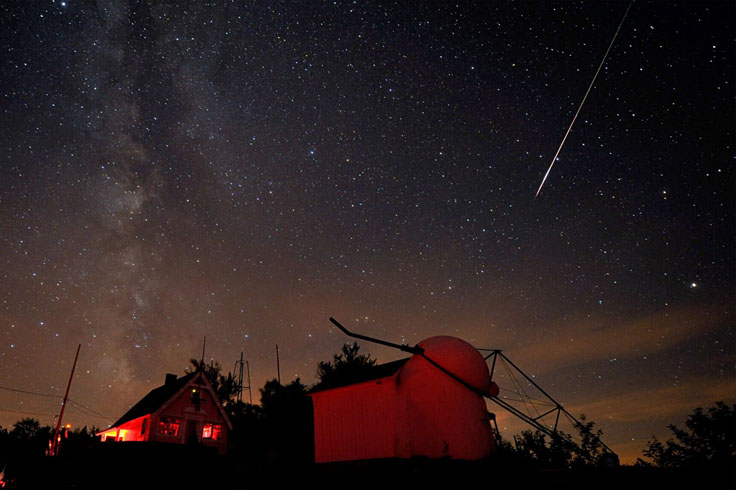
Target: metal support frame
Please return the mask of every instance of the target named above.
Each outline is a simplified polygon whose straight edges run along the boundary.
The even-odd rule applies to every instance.
[[[560,416],[563,413],[572,420],[578,429],[585,430],[585,426],[550,395],[503,353],[498,349],[477,349],[482,352],[491,352],[483,358],[487,361],[492,358],[490,373],[492,381],[495,370],[496,363],[499,356],[520,374],[533,386],[549,400],[555,407],[536,417],[532,417],[521,411],[507,402],[497,397],[485,397],[490,400],[533,427],[551,437],[558,437],[558,427]],[[556,412],[555,422],[552,429],[539,422],[541,418]],[[615,454],[599,437],[591,432],[588,432],[605,450],[612,454]]]
[[[252,405],[252,397],[250,377],[249,361],[243,359],[243,352],[241,352],[240,359],[235,361],[235,366],[233,372],[234,377],[237,372],[237,401],[242,403],[242,392],[246,389],[249,393],[249,400]],[[244,386],[244,365],[247,373],[247,386]]]

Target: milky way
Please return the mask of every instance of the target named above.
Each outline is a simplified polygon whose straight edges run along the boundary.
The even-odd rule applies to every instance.
[[[171,372],[182,373],[207,336],[206,355],[230,370],[242,351],[250,363],[254,391],[276,375],[275,344],[279,344],[282,379],[313,383],[318,361],[327,360],[348,340],[328,322],[330,315],[358,332],[412,345],[432,335],[456,335],[482,348],[500,348],[576,415],[583,413],[603,429],[605,441],[631,463],[653,433],[662,436],[696,407],[734,399],[734,146],[734,6],[732,2],[635,2],[560,158],[561,163],[536,200],[533,194],[555,150],[560,130],[572,117],[626,2],[149,2],[68,2],[2,2],[0,38],[2,125],[0,137],[0,387],[62,396],[77,344],[83,344],[70,396],[83,407],[71,405],[65,415],[72,424],[106,426]],[[0,423],[5,428],[29,413],[50,425],[59,399],[1,390]],[[372,345],[362,348],[384,362],[401,354]],[[499,414],[504,437],[524,427]]]

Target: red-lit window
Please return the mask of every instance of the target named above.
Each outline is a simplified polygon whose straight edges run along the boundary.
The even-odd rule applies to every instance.
[[[163,435],[172,436],[178,436],[178,433],[180,424],[180,420],[176,418],[168,417],[161,417],[159,423],[159,427],[158,432]]]
[[[218,424],[209,423],[205,423],[203,427],[202,438],[205,439],[220,440],[222,431],[222,425]]]

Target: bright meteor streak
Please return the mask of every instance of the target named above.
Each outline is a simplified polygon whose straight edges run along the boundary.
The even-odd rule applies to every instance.
[[[539,194],[568,136],[582,108],[609,53],[621,28],[634,0],[631,0],[605,53],[603,58],[600,63],[576,112],[548,169],[535,195],[535,199]]]

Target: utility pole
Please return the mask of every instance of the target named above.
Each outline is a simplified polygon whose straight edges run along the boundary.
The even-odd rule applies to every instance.
[[[246,366],[248,382],[249,400],[249,401],[252,406],[252,397],[251,382],[249,365],[249,361],[246,361]]]
[[[279,348],[277,343],[276,346],[276,351],[277,371],[277,375],[278,383],[281,384],[280,373],[280,369],[279,352]]]
[[[55,430],[54,435],[53,441],[51,449],[51,455],[55,456],[58,455],[59,443],[59,435],[63,416],[66,403],[67,402],[71,384],[74,373],[78,358],[79,352],[81,348],[81,344],[79,344],[76,353],[73,365],[68,383],[64,397],[62,403]]]

